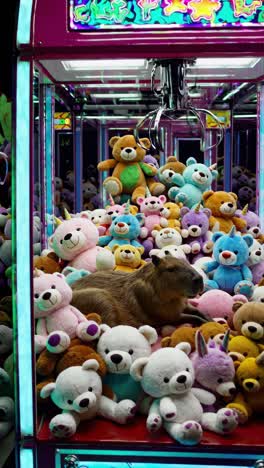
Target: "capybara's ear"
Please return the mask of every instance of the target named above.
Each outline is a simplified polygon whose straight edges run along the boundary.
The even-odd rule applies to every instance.
[[[149,358],[147,357],[143,357],[135,360],[130,369],[130,374],[135,381],[140,381],[143,379],[143,375],[144,369],[147,364],[149,360]]]
[[[159,266],[162,260],[162,258],[161,260],[158,256],[154,255],[150,258],[152,259],[152,263],[157,267]]]
[[[237,302],[234,302],[232,309],[233,312],[235,312],[241,308],[244,303],[240,301],[235,301]]]
[[[120,138],[119,136],[115,136],[111,138],[109,142],[110,147],[113,148],[114,146]]]
[[[161,347],[170,347],[171,343],[171,337],[164,337],[161,342]]]

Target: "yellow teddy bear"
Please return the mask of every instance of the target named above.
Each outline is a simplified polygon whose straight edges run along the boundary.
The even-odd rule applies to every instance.
[[[242,335],[238,335],[231,338],[229,342],[228,348],[228,352],[234,363],[235,369],[237,369],[242,361],[249,357],[253,357],[256,358],[264,348],[262,347],[252,340]]]
[[[141,249],[128,244],[123,246],[116,245],[113,249],[115,260],[116,267],[115,265],[114,271],[120,271],[124,272],[131,273],[143,267],[147,263],[141,259]]]
[[[226,406],[233,409],[234,409],[238,412],[240,421],[241,423],[245,423],[253,414],[260,415],[264,415],[264,351],[255,358],[251,357],[247,358],[242,361],[236,371],[236,380],[239,387],[239,391],[233,401]]]

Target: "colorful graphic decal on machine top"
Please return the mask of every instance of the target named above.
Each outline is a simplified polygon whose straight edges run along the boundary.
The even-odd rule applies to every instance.
[[[173,25],[179,27],[197,27],[246,26],[262,26],[264,22],[264,9],[263,2],[259,0],[144,0],[70,0],[70,28],[74,30],[87,30],[97,28],[108,28],[112,26],[119,28],[126,26],[140,27],[145,26],[152,27],[168,26]]]

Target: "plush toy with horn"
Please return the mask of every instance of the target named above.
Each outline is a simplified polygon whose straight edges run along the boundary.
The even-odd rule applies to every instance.
[[[177,203],[181,202],[189,208],[192,208],[202,201],[202,196],[205,191],[210,189],[211,183],[218,177],[218,172],[216,169],[216,163],[208,168],[205,164],[197,163],[196,159],[191,157],[186,162],[187,166],[182,175],[178,174],[174,174],[172,181],[174,185],[168,192],[169,198],[173,200]]]
[[[185,242],[190,245],[192,254],[196,256],[194,260],[197,260],[197,254],[210,254],[213,249],[213,243],[210,238],[209,233],[209,219],[211,215],[211,210],[207,209],[203,209],[199,203],[195,208],[191,210],[187,207],[183,207],[180,212],[181,218],[181,225],[182,227],[181,234]]]
[[[255,239],[262,244],[264,243],[264,236],[261,231],[261,226],[260,219],[258,215],[252,211],[249,210],[248,204],[247,203],[242,210],[237,210],[236,215],[238,217],[246,221],[246,225],[244,229],[243,228],[242,233],[247,233],[252,235],[254,239]]]
[[[228,234],[224,234],[221,232],[217,232],[213,234],[212,241],[214,242],[213,255],[214,259],[213,261],[202,266],[205,273],[212,273],[212,279],[204,280],[205,290],[216,289],[220,289],[231,294],[242,294],[248,297],[252,295],[254,288],[252,281],[252,273],[246,264],[249,257],[249,247],[251,247],[253,243],[253,237],[249,234],[242,236],[236,233],[235,227],[234,226]]]

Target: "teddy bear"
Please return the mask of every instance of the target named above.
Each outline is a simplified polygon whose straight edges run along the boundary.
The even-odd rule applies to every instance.
[[[250,302],[246,303],[236,302],[233,307],[234,312],[233,320],[234,328],[239,334],[243,335],[259,344],[264,344],[264,303],[260,302]]]
[[[187,206],[180,209],[181,223],[181,235],[185,243],[187,243],[190,245],[192,254],[195,255],[193,260],[197,259],[197,255],[201,252],[205,254],[210,254],[213,249],[213,243],[210,239],[208,231],[209,231],[209,219],[211,215],[211,211],[208,208],[202,209],[199,203],[195,208],[190,210]]]
[[[5,325],[9,327],[12,327],[12,296],[5,296],[0,299],[0,323],[1,325]]]
[[[168,194],[169,198],[177,203],[182,202],[184,206],[192,208],[202,201],[202,195],[206,190],[210,189],[211,184],[217,177],[218,173],[216,169],[215,170],[216,164],[209,167],[201,163],[197,163],[196,159],[191,157],[187,159],[186,165],[187,166],[182,175],[180,174],[175,174],[172,179],[173,185],[169,190]]]
[[[97,245],[99,238],[99,234],[95,225],[88,219],[88,215],[84,213],[80,217],[72,218],[67,211],[65,212],[66,220],[63,221],[56,218],[57,227],[53,235],[49,239],[49,245],[59,258],[69,261],[69,266],[79,269],[83,269],[92,272],[96,272],[96,261],[97,255],[101,252],[105,255],[106,264],[112,260],[112,254],[108,251]],[[102,269],[105,267],[102,261]]]
[[[76,433],[78,426],[81,421],[91,420],[98,415],[120,424],[125,424],[133,418],[135,413],[135,403],[131,400],[123,400],[118,403],[108,398],[102,394],[102,380],[98,373],[99,365],[98,361],[94,359],[89,359],[80,366],[73,366],[66,369],[58,375],[56,381],[48,384],[42,388],[40,396],[44,398],[50,397],[57,407],[63,410],[64,412],[52,418],[49,425],[51,433],[58,438],[70,437]]]
[[[106,325],[102,325],[101,329],[102,333],[98,341],[97,347],[97,351],[107,365],[107,373],[103,381],[108,386],[112,389],[116,397],[117,401],[127,398],[136,402],[138,401],[142,393],[140,384],[132,379],[130,375],[130,370],[133,363],[136,359],[150,356],[152,351],[152,346],[158,341],[158,336],[156,330],[152,327],[146,325],[138,328],[122,325],[111,328]]]
[[[13,333],[12,328],[9,327],[4,324],[0,324],[0,355],[5,355],[9,354],[12,350],[13,346]]]
[[[161,182],[165,185],[167,189],[171,188],[174,185],[173,178],[175,174],[182,174],[186,168],[185,164],[184,164],[177,160],[178,159],[174,156],[169,156],[166,161],[165,165],[162,166],[158,171],[158,177],[160,181]]]
[[[91,211],[89,210],[81,213],[86,213],[91,222],[97,227],[100,236],[104,235],[108,228],[109,227],[107,214],[105,209],[101,208],[96,209]]]
[[[234,383],[235,375],[235,369],[233,361],[228,352],[228,345],[230,333],[230,330],[227,330],[220,346],[212,339],[209,339],[207,344],[200,330],[197,330],[195,337],[195,352],[191,355],[191,359],[195,373],[195,380],[198,385],[223,397],[230,397],[234,395],[236,391],[236,388]]]
[[[97,195],[98,191],[98,190],[95,184],[94,185],[95,179],[92,180],[87,180],[83,182],[82,186],[82,190],[83,200],[86,201],[90,201]]]
[[[259,243],[263,244],[264,242],[264,234],[262,234],[261,229],[261,225],[259,216],[254,212],[249,210],[249,207],[247,203],[242,210],[237,210],[235,214],[237,218],[238,217],[246,221],[246,225],[242,231],[240,232],[244,233],[248,233],[251,234],[254,239],[258,240]]]
[[[103,184],[107,192],[113,196],[124,194],[128,194],[132,196],[132,200],[135,204],[138,197],[144,197],[147,184],[145,176],[152,177],[157,174],[157,169],[143,162],[146,152],[143,147],[149,149],[151,144],[148,138],[143,138],[140,140],[141,146],[137,143],[133,135],[126,135],[121,137],[117,136],[112,137],[109,142],[112,152],[113,158],[99,163],[97,167],[99,171],[106,171],[114,168],[112,176],[106,178]],[[165,186],[159,182],[152,180],[150,186],[150,191],[153,195],[157,196],[164,192]]]
[[[138,197],[137,203],[140,207],[140,212],[144,214],[144,225],[142,229],[141,236],[143,238],[150,236],[155,226],[155,225],[159,225],[164,228],[167,227],[168,223],[167,219],[160,214],[165,202],[166,202],[166,198],[163,194],[158,197],[152,196],[147,189],[146,191],[146,198],[142,197]]]
[[[249,258],[247,262],[247,264],[250,268],[264,261],[264,247],[262,244],[261,245],[257,239],[253,238],[253,243],[251,247],[249,249]]]
[[[136,240],[140,235],[142,231],[141,225],[144,223],[144,214],[139,213],[134,216],[130,213],[129,206],[130,208],[130,204],[128,201],[125,209],[124,213],[114,218],[110,227],[109,231],[109,235],[99,237],[99,246],[106,246],[112,250],[115,245],[123,245],[130,244],[136,247],[140,248],[142,253],[144,252],[144,247]]]
[[[57,272],[61,272],[62,268],[62,262],[61,264],[59,257],[54,253],[56,252],[48,252],[47,255],[34,256],[33,261],[33,267],[44,272],[45,273],[47,273],[51,274]]]
[[[141,255],[142,249],[129,244],[126,244],[121,246],[115,245],[113,249],[115,260],[115,264],[114,271],[121,271],[131,273],[143,267],[147,263],[141,259]]]
[[[165,246],[160,249],[152,249],[149,254],[151,258],[153,255],[159,257],[159,258],[163,258],[169,256],[179,259],[187,260],[186,254],[189,254],[191,250],[190,251],[190,246],[186,244],[178,246],[175,245],[171,245]]]
[[[259,416],[264,414],[264,351],[256,357],[248,357],[242,361],[236,370],[236,379],[239,389],[232,402],[227,405],[228,408],[236,411],[239,415],[239,423],[245,423],[254,414]]]
[[[14,401],[11,397],[3,396],[1,397],[0,398],[0,440],[4,438],[11,430],[14,424],[15,420],[15,405]]]
[[[39,271],[34,279],[34,312],[37,322],[35,340],[35,349],[37,354],[42,351],[46,347],[50,352],[59,353],[68,348],[71,338],[77,337],[86,342],[92,341],[98,337],[100,333],[100,328],[96,322],[87,320],[85,316],[77,309],[70,304],[72,297],[72,290],[61,273],[46,274]]]
[[[229,356],[233,359],[235,369],[237,369],[241,362],[248,357],[257,357],[263,349],[259,344],[242,335],[234,336],[230,339],[228,346],[228,350]]]
[[[234,431],[237,426],[237,418],[234,411],[225,409],[221,409],[217,412],[204,413],[202,404],[212,405],[215,401],[215,396],[211,393],[203,389],[194,387],[195,375],[194,369],[191,361],[188,355],[190,352],[190,345],[187,343],[182,343],[175,348],[163,348],[156,351],[149,357],[143,357],[138,359],[133,363],[130,371],[132,376],[136,381],[140,382],[145,393],[154,399],[151,405],[146,422],[147,428],[150,432],[156,432],[163,426],[172,438],[181,444],[189,446],[198,444],[201,440],[203,434],[202,429],[206,429],[221,434],[226,434]]]
[[[228,328],[227,324],[222,324],[215,322],[209,322],[205,323],[199,327],[195,328],[188,326],[182,326],[173,331],[172,336],[167,336],[162,339],[161,344],[162,347],[174,347],[182,342],[188,342],[191,346],[191,350],[194,351],[195,349],[195,337],[198,330],[201,332],[206,344],[210,339],[214,339],[220,345]]]
[[[220,321],[222,319],[231,325],[234,312],[233,311],[233,306],[235,302],[239,301],[244,303],[248,302],[247,296],[239,295],[232,296],[226,292],[218,289],[214,289],[206,292],[201,296],[197,298],[189,299],[189,304],[196,308],[210,317],[214,320]]]
[[[154,237],[155,241],[156,247],[160,249],[166,246],[172,245],[176,245],[178,246],[182,244],[182,237],[181,235],[176,229],[167,227],[160,230],[156,230],[156,229],[152,231],[152,236]]]
[[[254,302],[260,302],[264,303],[264,279],[262,279],[254,288],[253,294],[250,300]]]
[[[179,222],[180,216],[180,212],[182,205],[183,204],[178,204],[171,202],[165,202],[160,212],[161,216],[167,219],[168,223],[168,227],[173,228],[180,231],[181,225],[180,220]],[[154,228],[157,229],[157,228],[158,227]]]
[[[250,205],[255,194],[254,190],[251,187],[247,186],[242,186],[238,191],[238,206],[241,210],[246,204],[249,204]]]
[[[217,232],[213,234],[212,241],[214,242],[213,255],[214,260],[202,266],[205,273],[213,272],[213,279],[209,279],[204,281],[205,290],[214,289],[220,289],[231,294],[242,294],[247,297],[251,297],[254,287],[252,281],[252,274],[246,263],[249,257],[249,248],[253,243],[252,235],[248,234],[242,236],[236,233],[234,225],[228,235],[221,232]]]
[[[220,191],[216,192],[209,190],[203,193],[203,202],[205,207],[211,210],[211,216],[209,221],[211,230],[217,230],[226,233],[230,232],[231,228],[234,226],[240,231],[246,227],[246,222],[242,219],[236,215],[237,207],[237,195],[231,192]]]

